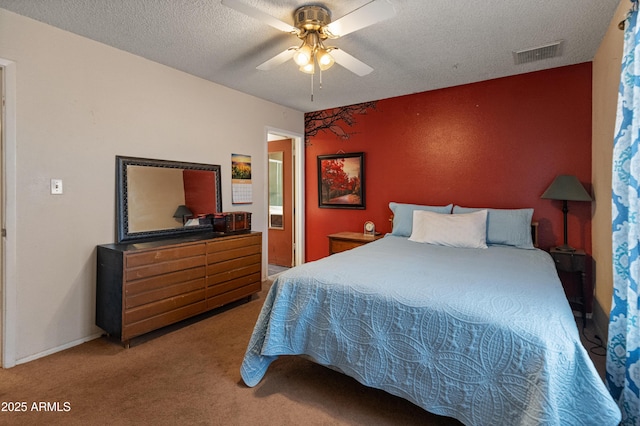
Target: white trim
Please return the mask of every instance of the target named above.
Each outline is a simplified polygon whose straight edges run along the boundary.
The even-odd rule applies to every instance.
[[[19,359],[15,364],[24,364],[49,355],[77,346],[81,344],[101,337],[103,333],[95,333],[95,334],[79,339],[73,341],[39,353],[23,358]]]
[[[295,138],[294,169],[295,195],[295,204],[294,208],[296,213],[294,217],[295,221],[294,227],[296,235],[295,265],[302,265],[305,261],[305,220],[306,213],[305,206],[305,195],[304,191],[305,185],[305,140],[304,135],[299,135]]]
[[[17,239],[16,212],[16,143],[16,63],[0,58],[0,65],[3,69],[5,102],[3,126],[3,163],[2,167],[5,219],[3,226],[6,230],[7,236],[2,238],[3,246],[3,276],[1,281],[3,286],[2,297],[2,313],[3,317],[2,324],[2,368],[8,368],[16,366],[17,291],[16,262],[16,243]]]
[[[303,264],[305,260],[305,235],[304,231],[305,221],[304,178],[304,135],[302,134],[280,129],[270,127],[266,127],[265,132],[265,158],[268,158],[268,146],[269,134],[276,134],[294,140],[294,208],[295,212],[294,217],[294,233],[296,240],[296,245],[294,261],[295,265]],[[265,239],[265,252],[268,253],[268,234]],[[265,201],[265,205],[268,205],[268,190],[264,192]],[[268,179],[268,168],[266,169],[264,178],[266,183]]]

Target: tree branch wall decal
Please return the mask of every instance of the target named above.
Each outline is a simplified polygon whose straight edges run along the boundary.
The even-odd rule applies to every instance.
[[[327,131],[331,132],[343,140],[348,140],[355,132],[349,132],[346,127],[352,127],[356,121],[355,115],[358,114],[362,115],[367,113],[370,109],[376,109],[377,101],[372,101],[359,104],[341,107],[319,111],[306,113],[305,116],[305,136],[307,145],[310,145],[308,138],[315,136],[321,131]]]

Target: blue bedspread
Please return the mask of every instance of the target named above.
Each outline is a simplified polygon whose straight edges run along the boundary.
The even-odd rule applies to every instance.
[[[460,249],[411,242],[404,238],[389,235],[382,239],[358,248],[296,267],[279,276],[270,289],[250,340],[241,369],[242,378],[248,386],[254,386],[263,378],[269,365],[280,355],[308,355],[318,363],[334,367],[365,385],[381,389],[404,398],[433,413],[454,417],[468,425],[616,425],[620,420],[620,412],[605,387],[580,341],[579,333],[550,255],[540,250],[526,250],[507,247],[490,247],[486,249]]]

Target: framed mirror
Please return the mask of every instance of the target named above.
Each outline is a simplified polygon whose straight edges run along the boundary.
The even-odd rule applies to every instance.
[[[124,242],[176,237],[193,234],[213,232],[213,225],[209,216],[222,211],[221,182],[221,171],[219,165],[158,160],[132,157],[116,156],[116,223],[117,243]]]
[[[283,216],[284,182],[283,164],[284,152],[269,152],[269,174],[268,178],[269,194],[269,228],[274,229],[284,229]]]

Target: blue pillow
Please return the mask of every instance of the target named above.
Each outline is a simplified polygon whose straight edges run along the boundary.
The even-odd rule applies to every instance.
[[[392,235],[409,237],[411,236],[413,224],[413,210],[423,210],[445,214],[450,214],[453,206],[452,204],[445,206],[431,206],[390,202],[389,207],[393,213],[393,220]]]
[[[487,244],[494,245],[507,245],[527,249],[534,249],[531,233],[531,222],[534,210],[533,208],[515,209],[489,209],[487,217]],[[467,213],[486,209],[484,208],[468,208],[455,205],[453,208],[453,213]]]

